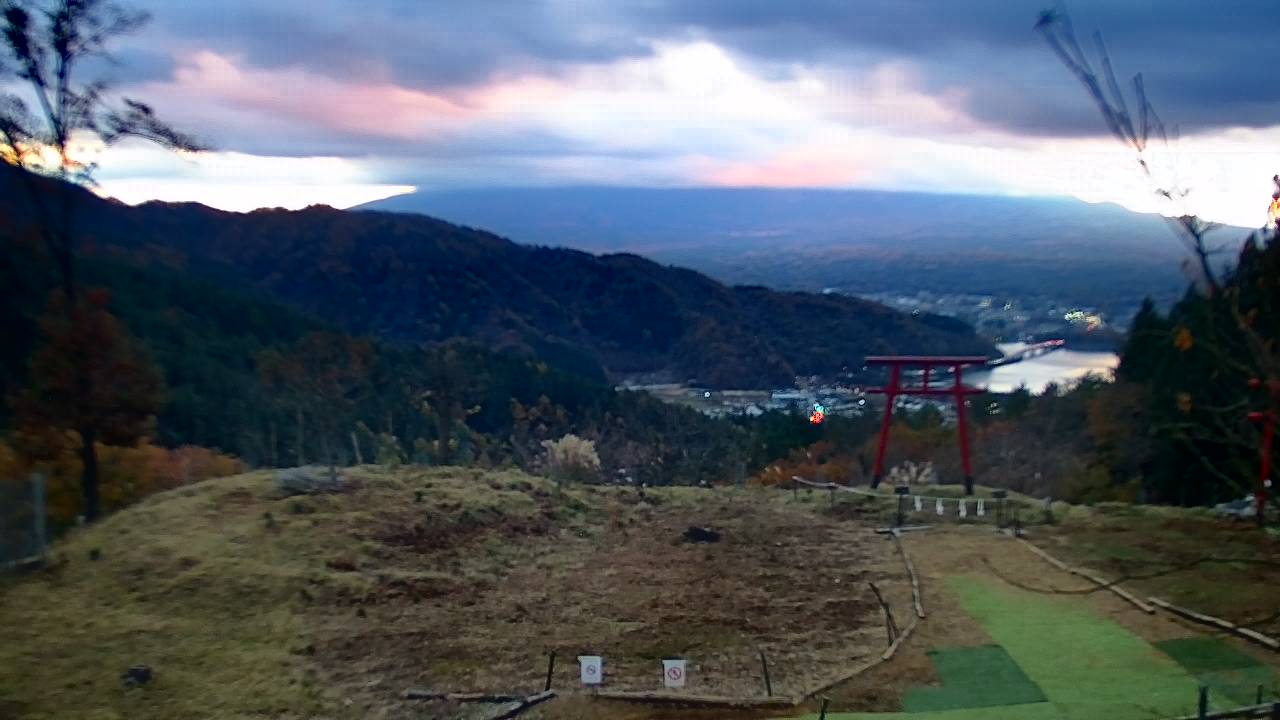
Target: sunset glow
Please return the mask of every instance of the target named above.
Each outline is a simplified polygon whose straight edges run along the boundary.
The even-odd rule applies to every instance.
[[[346,206],[418,188],[576,184],[683,186],[873,188],[990,194],[1067,196],[1167,214],[1193,211],[1213,220],[1256,228],[1267,221],[1266,204],[1258,202],[1280,162],[1280,123],[1238,122],[1224,109],[1218,118],[1193,105],[1181,140],[1162,151],[1175,179],[1193,191],[1184,207],[1171,207],[1139,171],[1132,154],[1113,140],[1070,78],[1027,29],[993,38],[990,56],[944,47],[936,52],[955,56],[946,62],[916,48],[914,38],[897,51],[881,48],[859,30],[846,42],[824,39],[822,47],[769,47],[707,21],[661,27],[627,16],[647,29],[627,40],[608,30],[620,21],[604,7],[573,13],[555,10],[555,26],[565,32],[582,27],[583,56],[561,56],[498,30],[467,42],[507,44],[493,56],[472,55],[456,46],[429,66],[408,55],[380,55],[378,42],[342,41],[332,63],[314,63],[321,48],[306,32],[269,43],[241,35],[200,37],[184,16],[137,38],[159,70],[130,88],[157,99],[158,109],[226,154],[259,161],[223,163],[216,181],[206,179],[207,166],[167,166],[163,160],[104,176],[103,189],[128,201],[184,198],[240,210],[262,202],[328,202]],[[1157,101],[1180,90],[1173,75],[1136,62],[1119,73],[1146,71],[1148,89]],[[375,13],[371,20],[390,38],[410,31]],[[329,170],[315,158],[343,158],[345,170]],[[1182,122],[1176,105],[1161,107],[1168,122]],[[274,167],[270,184],[257,179],[266,166]],[[425,45],[426,56],[442,49]]]

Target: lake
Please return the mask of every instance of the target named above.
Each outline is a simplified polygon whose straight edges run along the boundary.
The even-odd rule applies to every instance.
[[[1089,374],[1097,374],[1110,379],[1119,362],[1119,356],[1112,352],[1088,352],[1062,349],[1015,363],[988,370],[966,372],[965,379],[967,383],[996,392],[1009,392],[1024,384],[1033,393],[1041,393],[1049,383],[1065,384],[1079,379]],[[1026,343],[1003,343],[996,346],[1007,355],[1026,347]]]

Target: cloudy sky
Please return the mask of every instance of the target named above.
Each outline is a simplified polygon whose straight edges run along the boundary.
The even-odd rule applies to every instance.
[[[202,157],[176,157],[134,145],[112,148],[102,158],[102,190],[132,203],[150,198],[196,200],[229,209],[326,203],[342,207],[406,191],[475,186],[571,185],[860,187],[986,193],[1071,195],[1151,211],[1163,208],[1129,152],[1110,136],[1078,82],[1061,66],[1032,26],[1049,0],[474,0],[219,0],[215,2],[144,0],[153,22],[119,46],[119,65],[109,72],[127,94],[147,100],[170,119],[217,149]],[[1216,220],[1260,226],[1280,161],[1280,84],[1274,79],[1274,0],[1074,0],[1066,5],[1084,41],[1095,28],[1104,34],[1122,82],[1141,70],[1150,98],[1167,123],[1181,126],[1181,140],[1152,156],[1160,178],[1191,188],[1191,209]]]

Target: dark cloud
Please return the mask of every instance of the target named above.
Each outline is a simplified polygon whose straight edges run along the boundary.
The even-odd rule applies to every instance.
[[[547,2],[449,2],[427,3],[400,0],[354,3],[337,0],[235,0],[164,7],[152,0],[159,29],[191,47],[241,55],[254,66],[269,68],[302,65],[315,72],[350,80],[381,79],[417,89],[438,89],[477,83],[498,74],[533,70],[550,73],[563,64],[606,61],[649,53],[649,47],[602,9],[594,12],[577,11],[579,3]]]
[[[580,64],[649,55],[652,41],[701,37],[723,46],[770,77],[785,76],[795,65],[864,69],[896,60],[917,67],[926,92],[938,94],[959,89],[952,102],[984,124],[1031,135],[1101,135],[1106,131],[1079,85],[1058,63],[1031,26],[1050,0],[694,0],[650,0],[628,3],[546,0],[452,2],[305,0],[226,0],[215,3],[174,3],[145,0],[156,20],[145,36],[151,47],[134,49],[125,58],[134,81],[168,73],[173,51],[205,49],[241,57],[251,66],[266,68],[297,66],[343,80],[388,81],[412,88],[435,90],[464,87],[502,76],[530,72],[553,75]],[[1274,16],[1275,0],[1236,0],[1217,4],[1194,0],[1075,0],[1069,6],[1082,41],[1091,47],[1092,30],[1103,31],[1123,82],[1141,70],[1153,101],[1164,119],[1189,131],[1234,125],[1262,126],[1280,119],[1280,85],[1274,81],[1267,31]]]
[[[896,0],[880,3],[834,0],[779,2],[771,0],[703,0],[693,3],[671,1],[662,8],[667,23],[701,27],[711,39],[751,57],[785,63],[865,63],[897,59],[918,64],[929,91],[958,88],[969,91],[964,106],[975,118],[996,126],[1033,134],[1095,135],[1105,131],[1078,83],[1059,65],[1033,27],[1039,11],[1053,4],[1047,0],[990,0],[971,2],[948,0]],[[1258,28],[1276,13],[1275,0],[1241,0],[1229,3],[1205,3],[1199,0],[1079,0],[1068,5],[1082,43],[1092,52],[1094,31],[1102,32],[1121,82],[1127,87],[1133,74],[1143,72],[1149,94],[1164,118],[1189,130],[1238,125],[1260,126],[1276,123],[1280,106],[1280,84],[1275,83],[1268,45]]]

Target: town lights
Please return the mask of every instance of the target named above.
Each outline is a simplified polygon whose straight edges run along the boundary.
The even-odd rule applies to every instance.
[[[821,424],[824,421],[826,413],[826,409],[821,403],[814,403],[812,412],[809,417],[810,422],[815,425]]]

